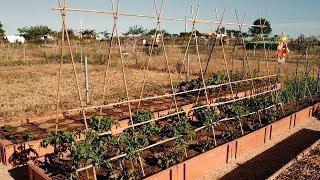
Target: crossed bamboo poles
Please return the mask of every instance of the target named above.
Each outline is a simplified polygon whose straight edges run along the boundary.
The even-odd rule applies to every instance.
[[[220,19],[218,17],[216,21],[205,20],[203,19],[198,19],[199,5],[195,8],[191,7],[191,19],[168,18],[162,16],[162,10],[164,1],[162,0],[160,8],[157,4],[156,0],[153,1],[156,16],[138,15],[126,13],[119,13],[119,0],[115,2],[112,0],[112,12],[95,10],[76,9],[68,8],[67,5],[67,0],[63,0],[63,4],[58,0],[58,4],[59,8],[55,8],[52,10],[57,10],[61,12],[62,26],[62,35],[60,51],[61,55],[58,78],[56,112],[58,115],[60,102],[61,80],[64,51],[65,39],[67,42],[68,50],[70,54],[72,62],[74,75],[83,118],[85,123],[86,131],[89,131],[85,112],[87,108],[84,105],[82,98],[77,74],[69,36],[67,31],[66,14],[68,11],[75,12],[100,13],[112,15],[113,17],[113,28],[109,48],[109,52],[105,72],[103,94],[103,104],[105,100],[105,94],[107,90],[107,76],[110,64],[112,44],[115,39],[116,39],[119,50],[122,69],[122,75],[127,101],[124,101],[120,104],[128,104],[128,108],[130,116],[131,125],[126,128],[133,128],[137,126],[155,121],[160,119],[167,118],[166,116],[154,119],[144,122],[136,124],[133,123],[132,116],[131,102],[136,101],[138,102],[138,108],[141,104],[141,101],[149,98],[143,98],[145,83],[145,81],[149,67],[155,43],[155,39],[159,32],[161,36],[161,42],[165,57],[172,93],[168,96],[164,95],[163,97],[173,97],[173,101],[176,111],[175,113],[171,113],[168,117],[181,114],[183,112],[178,110],[178,107],[176,97],[179,93],[176,92],[177,87],[174,85],[167,52],[164,40],[163,30],[161,26],[162,20],[173,21],[184,21],[192,24],[192,28],[184,56],[183,63],[185,66],[186,57],[192,39],[195,39],[198,63],[200,68],[199,76],[204,86],[191,91],[199,91],[197,101],[198,101],[201,91],[204,90],[206,98],[206,104],[192,109],[190,110],[194,110],[206,107],[215,107],[222,104],[231,103],[236,101],[254,97],[276,91],[277,88],[260,93],[251,95],[244,98],[234,99],[234,94],[232,88],[232,84],[235,82],[231,82],[230,74],[224,46],[222,39],[220,39],[222,47],[224,63],[228,78],[228,83],[226,83],[231,89],[233,99],[229,101],[220,103],[210,103],[208,97],[208,87],[206,86],[204,77],[206,73],[212,54],[217,39],[214,40],[205,69],[204,71],[200,57],[198,39],[196,32],[196,24],[203,23],[207,24],[209,23],[218,24],[217,33],[221,34],[220,27],[222,24],[227,25],[238,25],[241,31],[243,26],[258,27],[262,29],[265,25],[247,25],[239,21],[238,14],[237,15],[237,23],[223,23],[223,18],[227,7],[225,7]],[[147,65],[144,72],[143,85],[140,94],[140,98],[135,100],[131,100],[129,94],[125,69],[123,56],[122,55],[122,48],[119,36],[119,16],[126,16],[143,18],[154,19],[156,20],[156,29],[151,47],[149,49],[149,56]],[[165,140],[144,148],[142,150],[167,142],[176,138],[176,137]],[[125,153],[116,157],[109,159],[112,160],[126,156]],[[57,115],[56,122],[56,134],[58,131],[58,124],[59,120]],[[250,79],[252,83],[253,90],[255,89],[253,82],[254,79],[251,74]],[[140,165],[144,176],[143,166],[141,162],[141,157],[139,156]],[[109,105],[102,105],[100,108],[100,112],[102,112],[102,108]],[[110,134],[110,132],[100,133],[100,135]],[[268,69],[268,78],[273,77],[271,76]],[[221,120],[221,121],[232,120],[232,118]],[[214,134],[214,124],[211,125]],[[220,86],[212,86],[211,88],[222,87]],[[248,68],[250,72],[249,62],[247,62]],[[249,60],[246,56],[244,60]],[[182,74],[180,70],[179,75]],[[272,107],[276,106],[275,103]],[[240,127],[242,126],[240,122]]]

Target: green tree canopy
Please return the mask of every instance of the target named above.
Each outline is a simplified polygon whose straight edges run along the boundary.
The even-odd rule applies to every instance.
[[[272,31],[271,25],[270,25],[269,21],[263,18],[260,18],[256,20],[253,23],[253,25],[258,25],[263,26],[264,24],[263,30],[263,34],[265,35],[269,35]],[[261,27],[253,27],[249,28],[250,33],[254,36],[256,36],[260,34],[261,34]]]
[[[68,34],[71,39],[77,37],[74,30],[72,29],[68,29],[67,32]]]
[[[226,32],[228,36],[234,35],[232,36],[236,37],[239,37],[240,33],[240,30],[227,29]]]
[[[240,30],[228,29],[227,28],[226,32],[228,36],[229,36],[233,35],[234,37],[239,38],[241,37],[241,31]],[[249,34],[245,32],[242,32],[242,36],[245,37],[249,37]]]
[[[75,32],[76,31],[72,29],[68,29],[67,32],[69,36],[70,39],[77,39],[78,37]],[[62,31],[54,31],[52,34],[52,36],[56,38],[57,39],[61,39]],[[67,39],[66,35],[65,38],[66,39]]]
[[[96,34],[95,30],[89,29],[87,29],[81,32],[82,35],[90,35],[95,36]]]
[[[83,38],[87,39],[85,38],[95,38],[97,35],[96,31],[91,29],[85,29],[87,30],[82,30],[84,31],[80,32],[83,37]]]
[[[5,35],[5,31],[4,31],[2,23],[0,21],[0,37],[4,37]]]
[[[111,34],[110,34],[108,30],[106,30],[102,32],[101,33],[105,39],[108,39]]]
[[[180,32],[179,37],[190,37],[191,33],[192,32]],[[197,30],[195,30],[195,32],[198,37],[202,36],[204,35]],[[194,34],[193,35],[194,37]]]
[[[129,30],[126,32],[122,34],[124,35],[132,35],[145,34],[147,30],[145,29],[141,26],[136,25],[134,26],[129,27]]]
[[[156,29],[152,29],[148,31],[147,35],[154,35],[156,31]],[[170,36],[170,34],[164,29],[162,29],[162,34],[165,36]],[[157,34],[160,34],[160,32],[158,29]]]
[[[224,27],[220,27],[222,28],[217,29],[217,31],[215,31],[219,34],[222,34],[226,32],[226,28]]]
[[[19,28],[17,29],[20,35],[24,37],[28,40],[40,40],[41,37],[45,35],[50,35],[54,34],[54,30],[53,32],[48,26],[42,25],[39,25],[35,26]]]

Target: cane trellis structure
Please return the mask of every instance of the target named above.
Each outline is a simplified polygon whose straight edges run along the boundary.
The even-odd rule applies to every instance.
[[[246,48],[245,39],[242,34],[244,27],[256,27],[261,28],[261,37],[264,38],[263,31],[264,25],[249,25],[244,23],[246,17],[246,13],[243,14],[243,18],[241,20],[239,13],[235,11],[236,19],[236,23],[224,22],[227,7],[224,8],[220,16],[217,11],[216,20],[199,19],[198,17],[200,10],[200,6],[191,6],[190,18],[174,18],[163,16],[164,1],[162,0],[160,4],[155,0],[152,1],[154,8],[155,16],[120,12],[119,9],[120,4],[118,0],[111,0],[112,7],[112,11],[71,8],[68,7],[67,0],[58,1],[58,8],[53,8],[54,11],[59,11],[61,15],[62,26],[61,43],[60,51],[61,55],[60,65],[58,75],[56,113],[60,114],[60,102],[61,80],[63,65],[63,58],[65,53],[64,46],[66,45],[72,62],[75,82],[80,103],[80,108],[68,110],[67,113],[81,112],[85,127],[84,136],[76,141],[82,141],[86,140],[86,136],[91,130],[89,123],[86,121],[88,116],[87,111],[96,111],[96,113],[103,115],[106,108],[110,108],[119,106],[124,107],[129,114],[125,119],[128,120],[128,124],[116,129],[102,132],[98,132],[98,136],[116,135],[115,131],[122,132],[130,129],[134,130],[139,127],[175,117],[181,118],[185,114],[189,117],[195,117],[195,111],[203,109],[211,109],[218,112],[218,107],[247,100],[258,97],[271,97],[272,104],[253,111],[234,115],[234,117],[225,117],[205,125],[199,126],[191,131],[198,132],[207,128],[212,130],[214,145],[217,146],[216,133],[216,126],[221,123],[228,122],[235,122],[241,130],[242,135],[244,135],[243,126],[239,119],[249,116],[257,115],[261,126],[261,112],[273,110],[282,106],[282,102],[277,97],[280,86],[278,74],[271,74],[268,54],[264,43],[264,54],[267,71],[266,75],[259,74],[255,77]],[[75,66],[75,62],[68,33],[67,14],[72,13],[94,13],[112,16],[113,24],[112,30],[108,46],[108,55],[105,65],[104,77],[102,77],[103,90],[103,94],[100,105],[94,106],[85,106],[82,96],[77,72]],[[143,72],[142,86],[138,98],[134,98],[130,95],[129,90],[125,62],[123,55],[123,49],[119,30],[120,16],[148,19],[155,21],[154,32],[151,45],[148,48],[148,58],[145,66]],[[200,72],[195,76],[199,82],[199,87],[188,90],[179,91],[177,82],[172,77],[173,73],[170,64],[170,57],[167,51],[166,42],[164,36],[163,21],[177,22],[184,22],[190,24],[191,28],[182,59],[183,68],[178,71],[178,82],[190,78],[185,69],[190,69],[187,62],[191,43],[194,40],[196,51],[196,59],[198,66]],[[211,43],[206,61],[201,59],[199,47],[199,38],[197,34],[197,24],[207,24],[216,26],[215,33],[221,36],[221,26],[234,26],[240,31],[241,46],[243,46],[243,68],[244,78],[239,80],[233,80],[231,76],[234,71],[233,66],[236,41],[232,49],[231,60],[227,57],[225,45],[221,37],[219,40],[216,35]],[[165,93],[161,95],[151,96],[145,96],[146,78],[150,69],[150,63],[153,59],[155,46],[158,35],[160,36],[160,45],[163,50],[168,78],[170,82],[170,93]],[[106,92],[109,91],[108,86],[107,77],[110,70],[111,53],[114,45],[116,46],[121,64],[121,70],[123,85],[125,92],[125,100],[114,103],[106,103]],[[143,102],[160,100],[164,98],[169,98],[170,106],[165,109],[166,114],[155,114],[152,119],[141,122],[134,122],[133,117],[143,106]],[[213,85],[207,84],[206,77],[210,72],[208,67],[212,61],[212,56],[216,55],[215,48],[218,42],[221,46],[224,70],[224,76],[228,82]],[[173,137],[168,137],[154,142],[136,150],[133,153],[141,152],[160,145],[179,139],[183,135],[178,135]],[[196,101],[191,105],[199,105],[181,109],[179,96],[192,94],[196,92]],[[237,96],[237,89],[236,85],[249,82],[250,93],[242,96]],[[107,160],[110,163],[118,161],[122,170],[124,162],[120,159],[130,155],[129,153],[121,152]],[[145,170],[143,161],[140,153],[137,154],[138,163],[141,169],[142,177],[149,175]],[[95,164],[85,164],[81,167],[77,168],[76,172],[81,172],[87,169],[94,167],[94,177],[96,173]],[[262,89],[257,83],[266,79],[268,83]],[[230,92],[228,97],[220,95],[223,89],[227,89]],[[306,80],[304,95],[309,91],[310,97],[311,94]],[[218,94],[214,98],[209,93],[214,90],[218,90]],[[56,123],[56,134],[59,129],[59,119],[57,114]],[[308,61],[306,61],[306,74],[308,71]],[[189,156],[185,147],[185,157]],[[132,160],[130,164],[134,167]],[[230,60],[232,64],[230,69]],[[101,124],[100,119],[98,124]]]

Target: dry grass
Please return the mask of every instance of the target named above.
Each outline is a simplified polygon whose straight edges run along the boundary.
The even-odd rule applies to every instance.
[[[0,120],[9,120],[15,118],[21,118],[32,115],[42,115],[54,111],[56,99],[56,90],[59,54],[58,46],[54,45],[42,46],[28,45],[25,60],[23,54],[23,46],[18,45],[9,47],[2,44],[0,56],[0,82],[1,86],[0,93]],[[89,63],[91,96],[92,104],[98,105],[102,103],[103,82],[105,65],[103,65],[107,57],[107,44],[98,43],[96,44],[88,44],[83,49],[85,55],[89,57]],[[130,97],[138,97],[140,93],[144,71],[143,70],[148,60],[148,56],[141,47],[134,49],[132,44],[128,44],[124,47],[124,51],[128,53],[125,58],[126,73]],[[146,86],[146,95],[157,94],[162,94],[169,91],[168,85],[170,81],[165,57],[163,53],[159,55],[154,56],[150,62],[150,69],[147,73]],[[108,83],[107,99],[109,102],[121,100],[126,98],[121,69],[121,62],[115,48],[111,60],[111,67],[107,77]],[[72,67],[70,61],[66,60],[67,62],[64,66],[63,73],[61,97],[61,105],[63,110],[78,107],[80,106],[74,79]],[[274,51],[269,51],[268,54],[271,58],[267,69],[267,64],[264,59],[264,52],[260,51],[254,52],[248,50],[249,60],[249,67],[245,65],[246,70],[260,69],[260,75],[264,75],[268,72],[273,73],[277,73],[277,64],[274,59]],[[181,46],[171,45],[167,47],[170,70],[173,74],[174,81],[177,81],[177,73],[183,66],[182,62],[184,55],[183,50]],[[208,74],[217,71],[225,71],[225,64],[221,47],[217,47],[208,67]],[[238,47],[233,57],[237,57],[232,67],[231,47],[226,47],[226,55],[229,70],[243,70],[243,51]],[[200,68],[198,58],[196,54],[190,54],[190,72],[194,77],[199,74]],[[295,74],[295,63],[288,63],[282,66],[281,73],[283,80]],[[79,78],[81,89],[83,89],[83,74],[79,63],[77,63],[77,72],[81,75]],[[76,55],[76,60],[79,61],[80,45],[74,45],[73,50]],[[203,68],[207,60],[207,55],[201,52],[200,57]],[[300,63],[299,76],[303,76],[305,69]],[[313,65],[311,71],[316,74],[317,69]]]
[[[45,65],[22,66],[4,67],[0,67],[0,81],[1,87],[0,92],[1,102],[0,119],[4,119],[8,120],[12,118],[19,118],[35,114],[40,115],[54,110],[56,99],[56,89],[58,65],[56,64],[49,64]],[[64,110],[80,106],[77,90],[75,83],[72,69],[72,65],[68,64],[64,66],[62,83],[61,98],[61,105]],[[93,104],[102,104],[104,70],[104,66],[98,65],[90,65],[90,81],[92,100]],[[106,94],[108,100],[117,99],[125,99],[125,93],[122,78],[122,74],[120,70],[112,69],[108,74],[107,78],[108,82],[108,90]],[[161,87],[170,83],[167,73],[149,71],[146,80],[146,92],[154,91],[153,92],[163,93]],[[141,88],[143,73],[143,71],[139,70],[130,69],[126,71],[130,96],[135,96],[139,94]],[[83,77],[80,75],[79,80],[81,88],[83,87]],[[80,67],[77,68],[78,74],[81,70]],[[173,78],[177,78],[177,76],[173,74]]]

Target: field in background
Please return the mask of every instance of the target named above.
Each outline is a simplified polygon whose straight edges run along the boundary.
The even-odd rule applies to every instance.
[[[0,91],[0,120],[18,119],[34,115],[42,115],[54,112],[56,100],[56,90],[57,78],[60,56],[60,51],[59,46],[55,44],[41,45],[27,45],[0,44],[0,82],[1,86]],[[105,65],[108,55],[108,46],[107,42],[102,42],[86,43],[82,48],[78,42],[74,42],[72,47],[74,52],[79,80],[82,90],[84,85],[83,76],[83,69],[80,62],[81,50],[83,55],[88,57],[89,65],[89,73],[91,97],[91,104],[97,105],[102,104],[103,85],[104,77]],[[144,71],[148,59],[147,48],[131,43],[126,43],[123,46],[127,80],[129,89],[129,95],[132,97],[138,97],[141,89]],[[155,49],[155,54],[150,63],[150,69],[147,73],[146,86],[146,91],[145,95],[163,94],[171,91],[169,86],[170,82],[164,54],[161,49]],[[125,93],[122,76],[121,63],[118,50],[115,46],[111,55],[110,70],[107,77],[108,82],[107,89],[107,102],[115,102],[126,98]],[[65,63],[63,71],[61,101],[62,111],[80,106],[76,90],[71,61],[67,54],[64,58]],[[254,70],[260,75],[267,75],[269,66],[270,74],[277,72],[278,65],[275,58],[275,50],[267,50],[268,60],[268,66],[265,58],[265,54],[263,50],[247,50],[249,62],[250,70]],[[173,81],[178,82],[178,72],[182,69],[184,76],[180,80],[185,78],[186,73],[183,62],[185,48],[181,45],[166,45],[170,69],[173,74]],[[242,47],[238,46],[233,54],[231,46],[225,47],[229,70],[238,71],[243,69],[243,64],[244,52]],[[224,63],[222,47],[220,46],[215,48],[212,58],[208,67],[208,74],[219,71],[226,72]],[[294,52],[288,58],[288,63],[281,65],[281,82],[290,77],[295,76],[296,60],[303,54]],[[190,73],[190,78],[198,77],[200,68],[197,55],[195,52],[195,47],[191,46],[189,57]],[[308,71],[316,76],[318,72],[318,56],[313,59],[313,51],[308,54],[310,62]],[[200,45],[200,57],[202,66],[205,66],[208,56],[209,49]],[[306,70],[306,66],[305,55],[299,61],[299,68],[298,77],[303,77]],[[244,68],[248,70],[247,63]]]

